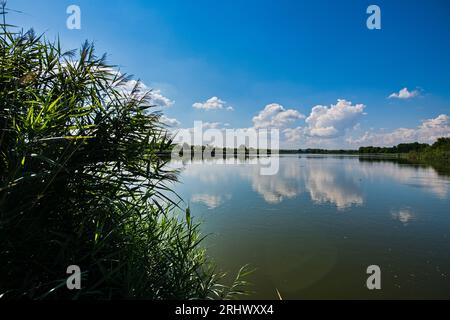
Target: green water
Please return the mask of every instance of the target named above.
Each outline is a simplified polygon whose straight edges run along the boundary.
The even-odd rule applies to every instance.
[[[257,159],[227,160],[235,164],[225,164],[223,159],[189,161],[174,163],[183,169],[177,190],[190,206],[197,219],[202,219],[202,233],[211,234],[205,243],[209,253],[223,270],[234,272],[247,262],[257,269],[249,279],[253,284],[250,298],[277,299],[277,289],[284,299],[409,298],[450,298],[450,177],[430,167],[397,163],[393,161],[375,161],[353,157],[323,157],[290,155],[278,157],[279,169],[275,175],[262,175]],[[381,269],[381,290],[368,290],[366,286],[368,265],[378,265]]]

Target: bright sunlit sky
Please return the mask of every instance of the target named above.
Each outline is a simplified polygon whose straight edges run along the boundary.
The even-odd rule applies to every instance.
[[[26,29],[32,27],[39,33],[45,32],[48,38],[55,39],[58,35],[66,49],[77,48],[86,39],[95,42],[98,54],[106,52],[110,63],[119,65],[121,71],[135,75],[148,87],[155,89],[155,102],[162,105],[166,122],[177,128],[191,128],[195,119],[208,122],[207,126],[219,128],[261,128],[274,127],[280,129],[283,147],[294,148],[316,147],[327,148],[352,148],[364,145],[389,145],[417,140],[430,143],[440,136],[450,136],[450,3],[446,0],[404,0],[375,1],[353,0],[334,1],[198,0],[194,1],[150,0],[109,1],[103,0],[8,0],[8,7],[22,13],[9,13],[8,22]],[[381,30],[369,30],[366,26],[367,6],[377,4],[381,10]],[[81,30],[68,30],[66,8],[73,3],[81,8]]]

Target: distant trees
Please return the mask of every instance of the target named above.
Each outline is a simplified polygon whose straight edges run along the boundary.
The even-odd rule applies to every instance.
[[[332,150],[315,148],[299,149],[282,149],[275,151],[280,154],[351,154],[355,155],[362,154],[408,154],[412,157],[416,157],[420,154],[423,155],[427,154],[431,157],[444,157],[450,150],[450,138],[443,137],[438,139],[431,147],[429,144],[416,142],[412,143],[402,143],[392,147],[383,147],[367,146],[361,147],[357,150],[340,149]],[[276,152],[273,150],[267,149],[260,149],[250,148],[242,144],[239,148],[217,148],[209,146],[190,146],[192,154],[196,152],[201,155],[207,154],[215,157],[217,151],[224,155],[232,155],[236,156],[239,154],[246,155],[254,154],[258,155],[263,154],[269,155]],[[185,143],[183,149],[189,148]]]
[[[375,147],[371,146],[365,147],[360,147],[358,151],[363,154],[374,154],[387,153],[391,154],[402,153],[408,153],[412,151],[416,152],[420,152],[424,150],[429,147],[431,147],[427,144],[423,144],[416,142],[412,143],[403,143],[396,146],[390,147]]]
[[[428,148],[430,146],[427,144],[423,144],[416,142],[412,143],[407,143],[399,144],[397,147],[397,152],[400,153],[407,153],[412,151],[416,152],[420,152]]]
[[[423,143],[413,142],[415,143],[403,143],[396,146],[390,147],[376,147],[370,146],[364,147],[360,147],[358,151],[361,154],[407,154],[407,157],[412,160],[425,160],[429,161],[433,160],[450,160],[450,137],[441,137],[436,142],[431,145]]]
[[[307,148],[309,149],[289,150],[280,150],[280,153],[287,153],[285,154],[291,153],[310,154],[356,154],[359,152],[356,150],[347,150],[341,149],[337,150],[317,149]]]
[[[434,144],[426,148],[419,151],[410,151],[408,154],[408,158],[414,160],[437,161],[443,161],[450,162],[450,138],[443,138],[438,139]]]
[[[446,138],[442,137],[444,138],[439,138],[432,146],[433,149],[439,149],[447,151],[450,151],[450,137]]]

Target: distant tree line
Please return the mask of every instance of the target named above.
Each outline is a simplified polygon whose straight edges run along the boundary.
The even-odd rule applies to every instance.
[[[417,159],[449,159],[450,155],[450,137],[441,137],[434,144],[430,145],[429,144],[416,142],[412,143],[402,143],[392,147],[379,147],[369,146],[361,147],[357,150],[345,150],[341,149],[337,150],[315,149],[307,148],[309,149],[287,150],[280,150],[280,153],[313,154],[402,154],[407,155],[408,158]]]
[[[358,154],[358,150],[345,150],[343,149],[335,150],[321,149],[309,148],[307,149],[302,149],[296,150],[296,153],[303,154]],[[283,152],[279,152],[282,153],[284,153],[284,149]]]
[[[430,145],[416,142],[412,143],[403,143],[396,146],[390,147],[376,147],[372,146],[362,147],[359,148],[358,153],[363,154],[373,154],[386,153],[393,154],[415,152],[420,152],[430,147]]]
[[[445,161],[450,163],[450,137],[445,138],[439,138],[434,144],[430,145],[426,145],[426,147],[422,149],[418,150],[412,150],[408,152],[407,157],[412,160],[438,161]]]
[[[443,137],[438,139],[435,143],[431,145],[417,142],[411,143],[402,143],[392,147],[383,147],[367,146],[361,147],[357,150],[341,149],[334,150],[313,148],[301,149],[282,149],[278,150],[250,148],[242,145],[238,148],[232,148],[208,146],[190,146],[185,143],[179,152],[180,156],[192,155],[197,154],[208,155],[213,157],[219,154],[224,156],[229,155],[247,155],[287,154],[348,154],[352,155],[371,154],[378,154],[407,155],[408,158],[415,159],[448,159],[450,152],[450,138]]]

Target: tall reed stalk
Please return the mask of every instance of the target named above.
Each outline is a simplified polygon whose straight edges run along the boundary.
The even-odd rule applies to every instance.
[[[96,56],[93,45],[86,42],[78,51],[63,51],[59,42],[50,42],[31,31],[21,32],[2,21],[0,28],[0,297],[4,299],[72,299],[81,298],[104,299],[142,298],[149,299],[187,299],[232,298],[245,292],[240,287],[247,284],[241,278],[247,271],[242,269],[235,284],[227,287],[220,284],[223,275],[218,273],[202,248],[198,224],[193,222],[189,209],[179,218],[180,211],[171,195],[171,184],[177,181],[177,172],[167,169],[166,151],[172,148],[172,140],[160,120],[161,114],[151,105],[151,92],[144,91],[138,82],[131,90],[126,90],[130,77],[117,72],[115,66],[108,64],[105,56]],[[69,290],[66,286],[66,270],[69,265],[78,265],[82,272],[82,290]],[[3,5],[2,16],[7,14]]]

